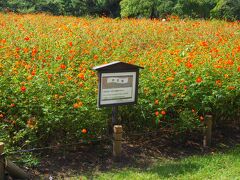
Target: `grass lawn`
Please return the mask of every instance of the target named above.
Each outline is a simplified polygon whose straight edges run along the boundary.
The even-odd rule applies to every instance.
[[[224,153],[213,153],[208,155],[202,156],[195,156],[189,157],[179,160],[162,159],[158,159],[150,166],[148,168],[142,169],[131,168],[129,167],[121,169],[116,169],[109,172],[95,172],[92,179],[145,179],[195,179],[240,179],[240,145],[235,147],[235,148]],[[89,179],[86,177],[82,177],[82,179]],[[75,177],[74,179],[79,179],[79,177]]]

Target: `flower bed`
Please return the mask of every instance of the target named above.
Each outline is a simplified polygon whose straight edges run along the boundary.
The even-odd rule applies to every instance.
[[[157,126],[165,126],[184,131],[198,127],[206,114],[213,114],[217,123],[224,123],[239,117],[240,97],[240,24],[236,22],[212,21],[171,20],[166,23],[158,20],[132,19],[85,18],[65,17],[58,17],[41,14],[37,15],[0,14],[0,109],[1,133],[1,140],[8,140],[13,143],[34,144],[38,143],[65,142],[85,138],[93,138],[106,132],[107,125],[106,121],[112,116],[109,108],[97,109],[97,74],[90,69],[94,66],[118,60],[142,66],[146,68],[140,72],[139,105],[120,108],[120,118],[126,129],[137,130],[153,129]]]

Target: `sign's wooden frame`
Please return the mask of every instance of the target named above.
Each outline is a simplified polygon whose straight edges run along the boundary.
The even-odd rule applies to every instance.
[[[104,107],[115,106],[124,105],[135,104],[137,103],[138,95],[139,74],[139,69],[143,69],[142,67],[118,61],[116,61],[111,63],[99,66],[94,67],[93,70],[97,70],[98,72],[98,107]],[[102,79],[102,75],[105,73],[132,73],[132,72],[136,73],[135,88],[135,96],[133,101],[129,102],[122,102],[116,103],[102,104],[101,101],[101,95]]]

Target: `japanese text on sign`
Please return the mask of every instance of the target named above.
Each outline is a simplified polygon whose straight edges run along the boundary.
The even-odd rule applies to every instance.
[[[119,73],[103,73],[101,77],[101,89],[100,100],[100,104],[104,105],[105,104],[111,104],[120,103],[133,102],[135,101],[136,85],[136,72],[123,72]]]

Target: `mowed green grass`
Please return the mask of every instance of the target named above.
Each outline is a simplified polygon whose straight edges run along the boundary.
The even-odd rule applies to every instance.
[[[229,180],[233,179],[235,180],[240,179],[240,145],[235,147],[235,148],[224,153],[213,153],[208,155],[200,156],[193,156],[189,157],[179,160],[160,159],[147,168],[143,169],[133,168],[128,167],[123,169],[118,169],[107,172],[95,172],[92,179],[98,179],[102,180],[109,179],[113,180],[124,179],[157,179],[195,179],[224,179]],[[81,177],[83,179],[89,179],[89,177]],[[79,179],[80,177],[75,177],[74,179]]]

